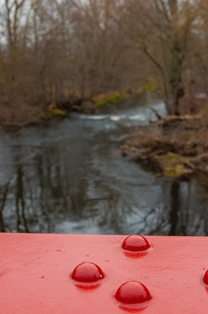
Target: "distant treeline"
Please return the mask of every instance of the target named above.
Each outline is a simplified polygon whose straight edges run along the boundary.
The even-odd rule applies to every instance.
[[[82,99],[91,99],[97,95],[114,91],[124,92],[138,89],[155,90],[163,96],[169,113],[179,114],[179,101],[185,93],[193,96],[196,92],[207,92],[208,88],[208,0],[147,0],[14,0],[2,0],[0,12],[0,108],[20,108],[24,106],[45,108],[53,103],[62,108],[75,104],[79,104]]]

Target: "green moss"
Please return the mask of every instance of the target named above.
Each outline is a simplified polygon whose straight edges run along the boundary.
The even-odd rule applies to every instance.
[[[142,86],[141,87],[143,92],[153,92],[157,90],[158,83],[156,79],[155,78],[150,76],[151,77],[148,77],[144,85]]]
[[[183,175],[184,175],[185,168],[184,165],[180,164],[176,165],[178,166],[166,167],[165,166],[163,173],[164,171],[164,175],[174,178],[177,178],[182,176]]]
[[[121,94],[123,95],[115,95],[107,98],[95,103],[96,108],[97,107],[101,107],[104,106],[108,104],[114,104],[120,100],[128,98],[129,97],[125,94]]]
[[[155,86],[151,83],[148,84],[144,86],[144,89],[147,93],[149,91],[153,91],[155,88]]]
[[[187,166],[189,162],[188,162],[187,158],[182,157],[176,154],[169,152],[168,154],[159,156],[156,156],[155,159],[160,167],[164,175],[165,175],[172,178],[179,178],[184,176],[188,176],[192,174],[193,172],[192,170],[186,167]]]
[[[59,109],[55,109],[46,111],[42,114],[42,118],[46,119],[50,119],[54,117],[66,117],[67,115],[67,111]]]

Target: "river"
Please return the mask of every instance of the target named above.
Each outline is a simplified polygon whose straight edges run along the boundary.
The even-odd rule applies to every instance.
[[[13,134],[0,134],[0,231],[5,232],[71,233],[94,234],[131,234],[136,233],[158,235],[208,235],[208,198],[206,189],[194,180],[190,182],[182,182],[162,177],[156,177],[151,171],[143,169],[140,165],[121,156],[118,149],[130,135],[133,127],[140,125],[146,125],[153,114],[147,106],[135,106],[131,108],[117,109],[111,114],[88,115],[73,113],[69,119],[58,121],[52,121],[46,125],[24,128]],[[153,105],[160,113],[164,113],[164,104],[156,101]]]

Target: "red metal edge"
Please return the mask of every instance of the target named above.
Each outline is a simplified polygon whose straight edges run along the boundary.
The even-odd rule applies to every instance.
[[[208,286],[203,282],[203,277],[208,267],[208,237],[165,237],[147,236],[146,238],[152,247],[146,253],[132,252],[127,252],[121,248],[126,236],[90,235],[19,234],[1,233],[0,238],[0,248],[1,252],[0,263],[0,312],[6,314],[29,313],[48,314],[63,313],[92,314],[121,313],[125,311],[136,313],[142,311],[146,314],[207,314],[208,302]],[[116,292],[123,283],[136,280],[148,289],[152,299],[140,304],[126,304],[118,301],[115,297]],[[70,277],[74,268],[82,262],[90,262],[96,264],[104,272],[104,278],[94,284],[80,283]]]

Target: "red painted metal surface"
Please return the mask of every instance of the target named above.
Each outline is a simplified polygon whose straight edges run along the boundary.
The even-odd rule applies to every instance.
[[[0,234],[0,312],[6,314],[55,314],[59,313],[64,314],[99,314],[129,313],[160,314],[208,314],[208,238],[202,237],[146,237],[151,246],[141,252],[135,250],[131,251],[121,248],[126,236],[75,235]],[[134,237],[133,248],[137,241]]]

